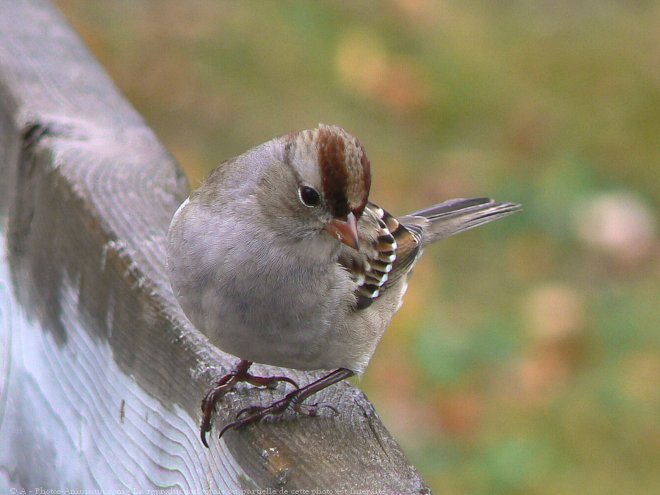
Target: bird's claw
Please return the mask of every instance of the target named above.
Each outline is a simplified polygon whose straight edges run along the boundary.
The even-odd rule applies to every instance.
[[[277,401],[268,406],[250,406],[243,409],[236,415],[236,419],[223,427],[219,434],[219,439],[227,431],[231,429],[238,429],[248,425],[256,423],[269,416],[278,416],[282,414],[289,408],[302,415],[310,417],[314,417],[318,416],[319,410],[324,407],[332,410],[335,416],[339,414],[338,410],[333,406],[329,404],[319,404],[317,403],[308,405],[301,402],[306,398],[302,394],[300,388],[286,395],[284,398]]]
[[[321,408],[327,408],[333,411],[335,416],[339,414],[338,410],[330,404],[316,404],[307,405],[303,402],[310,396],[336,383],[352,376],[354,372],[345,368],[339,368],[311,383],[302,388],[286,377],[266,377],[266,382],[272,378],[281,381],[285,381],[296,386],[296,390],[290,392],[283,398],[267,406],[250,406],[239,411],[234,421],[224,426],[218,435],[220,439],[229,429],[238,429],[244,426],[256,423],[268,416],[276,416],[285,412],[288,408],[292,408],[295,412],[308,416],[317,416]],[[206,445],[206,434],[210,429],[210,414],[206,416],[208,411],[212,412],[215,402],[209,407],[211,391],[204,400],[202,406],[204,414],[201,426],[201,434],[202,442]],[[261,380],[261,384],[269,385]],[[247,371],[248,364],[243,371]],[[250,362],[242,361],[241,364]]]
[[[299,390],[295,390],[284,397],[268,406],[250,406],[239,411],[234,421],[224,426],[220,432],[218,438],[221,438],[224,433],[230,429],[237,429],[258,422],[267,416],[272,416],[279,415],[285,412],[290,405],[295,401]]]
[[[316,403],[308,405],[302,403],[294,406],[294,410],[299,413],[306,416],[310,417],[314,417],[318,416],[320,409],[325,408],[330,409],[333,413],[334,417],[335,416],[339,415],[339,412],[333,405],[325,403]]]
[[[281,382],[287,383],[299,390],[298,384],[291,378],[284,376],[269,376],[263,377],[250,374],[248,370],[252,363],[248,361],[241,361],[234,369],[217,380],[213,387],[209,390],[203,399],[201,404],[202,416],[202,420],[200,426],[200,437],[203,444],[208,448],[209,446],[206,437],[212,426],[211,419],[218,401],[235,386],[238,382],[246,382],[252,385],[263,387],[274,388]]]
[[[246,374],[244,378],[241,380],[256,386],[266,387],[270,389],[275,389],[280,382],[284,382],[289,384],[298,389],[300,388],[298,384],[292,379],[288,377],[284,376],[270,376],[264,377]]]

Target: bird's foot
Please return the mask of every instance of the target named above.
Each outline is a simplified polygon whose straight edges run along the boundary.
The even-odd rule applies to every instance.
[[[304,394],[304,389],[300,389],[291,392],[282,399],[274,402],[268,406],[250,406],[241,410],[237,415],[235,421],[225,425],[219,434],[219,439],[227,431],[231,429],[238,429],[245,426],[256,423],[269,416],[278,416],[284,413],[287,409],[291,408],[295,412],[305,416],[314,417],[318,416],[320,408],[329,408],[335,415],[339,414],[338,410],[333,406],[329,404],[319,404],[317,403],[309,405],[301,402],[307,397]]]
[[[339,414],[338,410],[333,406],[329,404],[314,404],[308,405],[303,403],[308,397],[329,386],[353,375],[352,371],[341,368],[302,388],[297,389],[287,394],[284,398],[274,402],[268,406],[252,406],[242,409],[237,415],[234,421],[224,426],[219,435],[219,439],[227,431],[231,429],[238,429],[244,426],[256,423],[268,416],[277,416],[283,414],[288,408],[292,408],[296,412],[303,415],[312,417],[317,416],[321,408],[327,408],[333,411],[335,415]]]
[[[295,381],[285,376],[271,376],[263,377],[250,374],[248,370],[253,363],[246,360],[241,360],[234,369],[227,374],[218,379],[214,385],[207,393],[202,401],[201,407],[202,411],[202,419],[200,427],[200,437],[204,445],[208,448],[206,436],[211,429],[212,424],[211,419],[217,402],[239,382],[246,382],[252,385],[263,387],[274,388],[278,383],[283,382],[289,383],[297,389],[300,389]]]

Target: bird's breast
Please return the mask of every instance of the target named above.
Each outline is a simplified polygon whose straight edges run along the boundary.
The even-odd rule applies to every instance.
[[[352,282],[344,270],[332,263],[319,263],[284,253],[270,253],[260,256],[246,256],[247,251],[243,251],[234,261],[222,263],[224,272],[217,275],[218,283],[206,288],[206,295],[201,307],[207,333],[218,347],[242,358],[264,363],[302,369],[316,369],[324,351],[333,339],[354,302]]]

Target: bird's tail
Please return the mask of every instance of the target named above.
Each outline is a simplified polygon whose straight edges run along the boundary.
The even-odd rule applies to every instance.
[[[498,202],[488,198],[460,199],[450,200],[410,214],[400,219],[404,225],[412,225],[416,224],[423,228],[423,245],[427,244],[505,217],[522,209],[520,204],[505,202]]]

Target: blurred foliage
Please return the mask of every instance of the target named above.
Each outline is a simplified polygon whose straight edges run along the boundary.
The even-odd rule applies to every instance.
[[[660,193],[660,5],[653,1],[582,0],[577,2],[452,0],[328,1],[241,1],[58,0],[59,6],[118,84],[186,169],[193,186],[216,164],[274,136],[326,122],[339,124],[358,136],[368,151],[375,173],[372,198],[397,214],[451,197],[484,195],[524,203],[524,213],[449,240],[428,250],[411,283],[403,310],[396,316],[361,384],[436,494],[598,494],[651,493],[660,491],[660,252],[657,231]]]

